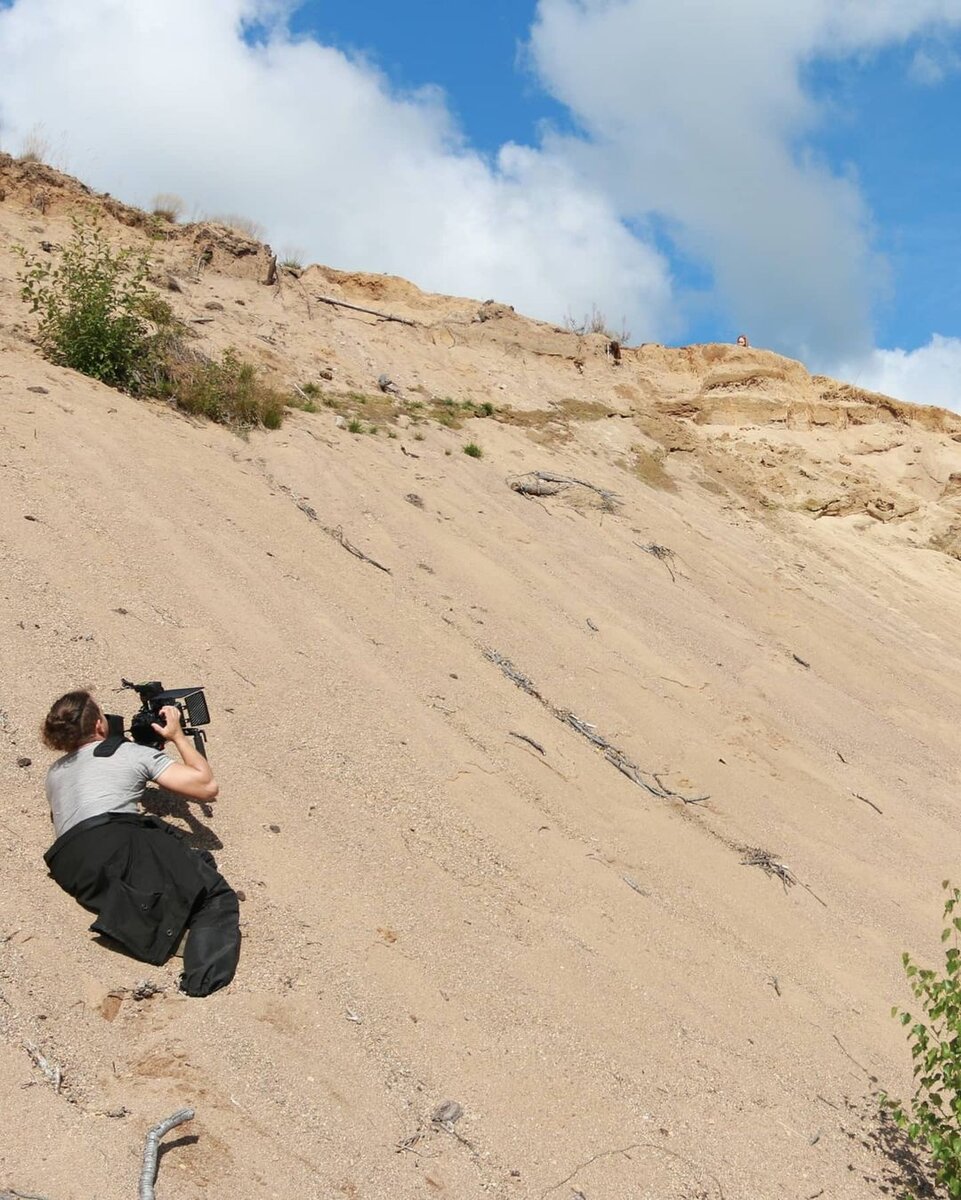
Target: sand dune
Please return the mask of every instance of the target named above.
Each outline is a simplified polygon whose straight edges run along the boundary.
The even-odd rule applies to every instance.
[[[0,832],[7,870],[0,906],[0,1186],[63,1200],[132,1196],[146,1128],[185,1103],[199,1115],[161,1164],[158,1197],[640,1197],[876,1197],[896,1168],[877,1146],[876,1088],[910,1089],[910,1055],[889,1009],[908,1000],[899,954],[937,957],[942,878],[958,876],[956,725],[960,699],[961,419],[821,378],[770,352],[723,346],[620,348],[525,319],[500,304],[426,295],[405,281],[312,267],[265,287],[269,251],[216,227],[189,227],[152,241],[136,213],[46,169],[0,158],[0,646]],[[91,685],[111,704],[121,675],[206,685],[214,716],[209,747],[222,790],[210,814],[170,815],[208,846],[244,897],[244,952],[236,983],[206,1002],[176,995],[176,964],[150,969],[91,941],[87,917],[46,878],[41,856],[51,837],[36,728],[49,700],[71,685]],[[108,389],[41,359],[17,291],[14,243],[61,245],[82,205],[95,204],[112,236],[155,253],[158,284],[210,352],[235,345],[285,387],[314,381],[381,430],[352,436],[331,408],[291,413],[281,431],[237,434]],[[695,805],[649,793],[560,717],[572,712],[669,791],[710,798]],[[536,469],[586,480],[618,494],[612,511],[584,487],[527,499],[506,481]],[[442,397],[496,408],[453,429],[419,417]],[[25,1040],[64,1068],[59,1095],[31,1062]],[[464,1106],[455,1136],[430,1120],[445,1099]],[[789,870],[788,882],[744,862],[754,848]],[[507,658],[543,699],[517,688],[486,652]],[[413,323],[385,322],[319,298],[374,308]],[[388,573],[351,555],[328,531],[337,529]],[[138,1002],[129,990],[146,978],[167,990]],[[378,392],[382,373],[401,390],[395,403]]]

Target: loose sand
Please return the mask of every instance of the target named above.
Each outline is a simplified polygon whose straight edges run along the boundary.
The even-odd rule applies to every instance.
[[[146,1128],[186,1103],[198,1110],[161,1162],[157,1197],[539,1198],[861,1198],[878,1196],[896,1168],[877,1148],[876,1090],[909,1090],[909,1050],[889,1008],[909,1001],[899,955],[937,959],[942,878],[959,876],[957,725],[961,689],[961,563],[951,556],[961,525],[961,420],[820,379],[773,353],[722,346],[624,349],[526,320],[502,306],[426,295],[404,281],[312,268],[265,287],[267,251],[209,227],[150,242],[132,214],[54,173],[0,158],[0,830],[6,872],[0,902],[0,1186],[62,1200],[131,1198]],[[85,915],[47,879],[41,856],[51,837],[36,728],[50,699],[70,686],[94,685],[106,705],[132,712],[120,675],[207,686],[219,801],[171,813],[243,892],[244,957],[234,985],[205,1002],[176,995],[176,965],[151,969],[94,942]],[[352,436],[331,408],[292,413],[280,432],[239,435],[110,390],[41,359],[16,288],[13,243],[62,245],[80,205],[98,205],[112,237],[149,247],[180,289],[167,295],[209,351],[235,345],[285,386],[317,382],[353,413],[368,404],[381,432]],[[674,792],[711,797],[699,806],[651,796],[548,708],[574,713]],[[582,478],[619,494],[614,513],[583,488],[525,500],[505,480],[536,469]],[[499,412],[453,429],[415,418],[439,398],[493,404]],[[743,863],[748,846],[789,867],[794,887]],[[64,1068],[59,1095],[32,1062],[25,1041]],[[549,704],[523,692],[485,654],[506,656]],[[455,1136],[429,1119],[445,1099],[464,1105]],[[415,321],[389,323],[318,301],[324,295]],[[385,372],[402,390],[389,421],[375,381]],[[390,574],[353,557],[323,529],[340,530]],[[130,990],[145,978],[167,990],[137,1002]],[[653,542],[674,552],[666,562],[642,549]]]

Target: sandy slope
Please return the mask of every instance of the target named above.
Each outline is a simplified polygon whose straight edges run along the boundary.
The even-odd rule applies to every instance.
[[[161,1165],[159,1197],[371,1197],[871,1197],[894,1169],[873,1145],[872,1083],[906,1090],[910,1059],[889,1006],[907,1001],[899,953],[937,954],[941,878],[958,874],[956,723],[961,689],[959,562],[929,544],[953,545],[961,421],[820,380],[773,354],[722,347],[625,350],[618,365],[603,337],[577,338],[490,305],[423,295],[406,282],[313,269],[264,287],[265,252],[206,229],[150,245],[183,288],[169,297],[212,349],[238,345],[288,385],[333,375],[326,388],[373,394],[384,371],[410,396],[492,400],[502,414],[455,430],[400,421],[394,437],[349,435],[328,411],[292,414],[281,432],[242,438],[49,366],[32,349],[9,243],[63,242],[69,210],[87,199],[72,181],[0,160],[0,647],[0,831],[7,869],[0,905],[0,1185],[61,1200],[133,1196],[143,1133],[155,1119],[189,1102],[199,1115]],[[191,809],[189,826],[245,895],[242,969],[229,991],[201,1003],[175,995],[176,964],[154,971],[92,942],[84,915],[46,879],[40,856],[50,839],[35,728],[49,700],[69,685],[93,684],[109,702],[120,675],[206,684],[214,713],[210,749],[223,789],[210,815]],[[650,796],[484,656],[505,655],[556,709],[574,712],[673,790],[711,797],[695,806]],[[527,501],[504,480],[532,468],[564,472],[615,490],[623,503],[611,514],[584,491]],[[760,847],[791,868],[793,888],[743,863],[745,847]],[[59,1096],[30,1062],[24,1039],[65,1068]],[[429,1125],[434,1106],[450,1098],[465,1106],[456,1137]],[[415,320],[389,324],[317,302],[320,294]],[[322,527],[341,530],[390,574],[351,557]],[[107,226],[128,241],[143,237],[119,205]],[[169,992],[138,1003],[125,990],[147,977]],[[651,541],[673,549],[676,574],[639,547]],[[469,437],[484,446],[481,461],[459,452]]]

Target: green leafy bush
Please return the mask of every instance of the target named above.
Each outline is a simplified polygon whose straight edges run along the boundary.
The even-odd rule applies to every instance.
[[[24,266],[18,274],[22,298],[40,318],[38,341],[47,356],[56,363],[82,372],[111,386],[134,393],[140,392],[151,371],[152,337],[158,316],[165,320],[172,316],[169,307],[152,293],[147,282],[149,263],[146,256],[126,249],[113,250],[100,226],[95,221],[75,219],[73,236],[57,262],[34,257],[21,250]]]
[[[915,1064],[916,1091],[909,1105],[884,1097],[884,1103],[911,1140],[927,1147],[934,1164],[937,1181],[951,1197],[961,1197],[961,979],[961,950],[958,946],[958,934],[961,930],[961,916],[953,915],[961,900],[961,890],[946,881],[941,885],[950,892],[944,908],[945,927],[941,937],[942,943],[953,942],[945,951],[944,973],[919,967],[906,952],[902,958],[911,989],[928,1018],[916,1020],[911,1013],[896,1007],[891,1012],[908,1030],[908,1039]]]

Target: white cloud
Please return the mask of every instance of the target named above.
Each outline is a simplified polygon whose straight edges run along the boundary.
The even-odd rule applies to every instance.
[[[913,82],[923,87],[935,87],[944,82],[947,77],[961,69],[961,56],[950,47],[943,45],[924,46],[916,50],[909,65],[908,72]]]
[[[912,351],[877,349],[860,361],[841,365],[835,372],[862,387],[917,404],[930,404],[961,412],[961,339],[934,334],[928,344]]]
[[[66,166],[97,186],[145,205],[156,192],[177,192],[200,211],[240,212],[265,226],[275,246],[300,246],[311,259],[342,267],[403,274],[429,289],[504,300],[533,315],[556,319],[603,303],[615,319],[625,313],[636,334],[653,338],[673,325],[669,269],[659,252],[630,235],[605,192],[580,177],[566,160],[541,149],[505,145],[492,163],[466,147],[437,89],[398,95],[371,65],[309,39],[291,39],[283,20],[289,5],[269,0],[16,0],[0,13],[0,128],[9,149],[40,124],[53,147],[65,147]],[[243,38],[244,24],[258,24],[255,46]]]
[[[699,0],[540,0],[530,51],[543,84],[577,116],[585,136],[558,138],[552,150],[578,161],[591,177],[603,180],[624,213],[658,212],[675,224],[680,248],[713,268],[720,309],[730,313],[731,328],[747,328],[754,340],[819,362],[866,352],[872,343],[872,301],[886,283],[886,266],[871,251],[871,221],[855,177],[834,174],[805,146],[823,115],[804,89],[803,70],[815,57],[860,55],[909,36],[961,23],[961,0],[792,0],[792,4],[773,4],[768,0],[732,0],[708,5]]]
[[[469,147],[437,88],[399,94],[372,65],[312,40],[291,38],[285,23],[297,0],[5,0],[0,0],[0,133],[9,149],[38,125],[72,170],[97,186],[144,204],[157,192],[178,192],[201,211],[239,211],[266,226],[272,241],[336,266],[402,274],[431,289],[502,300],[549,320],[599,307],[616,323],[623,316],[637,339],[681,333],[669,264],[644,233],[653,216],[683,254],[711,269],[714,308],[757,343],[799,356],[818,368],[837,361],[865,361],[872,348],[872,305],[888,283],[885,263],[872,250],[871,216],[853,170],[833,171],[812,149],[818,129],[830,116],[807,91],[807,67],[823,57],[864,57],[886,46],[918,43],[931,55],[961,26],[961,0],[717,0],[538,0],[529,60],[544,86],[571,111],[581,131],[577,137],[547,130],[536,146],[505,145],[491,160]],[[934,82],[931,65],[916,58],[914,70]]]

